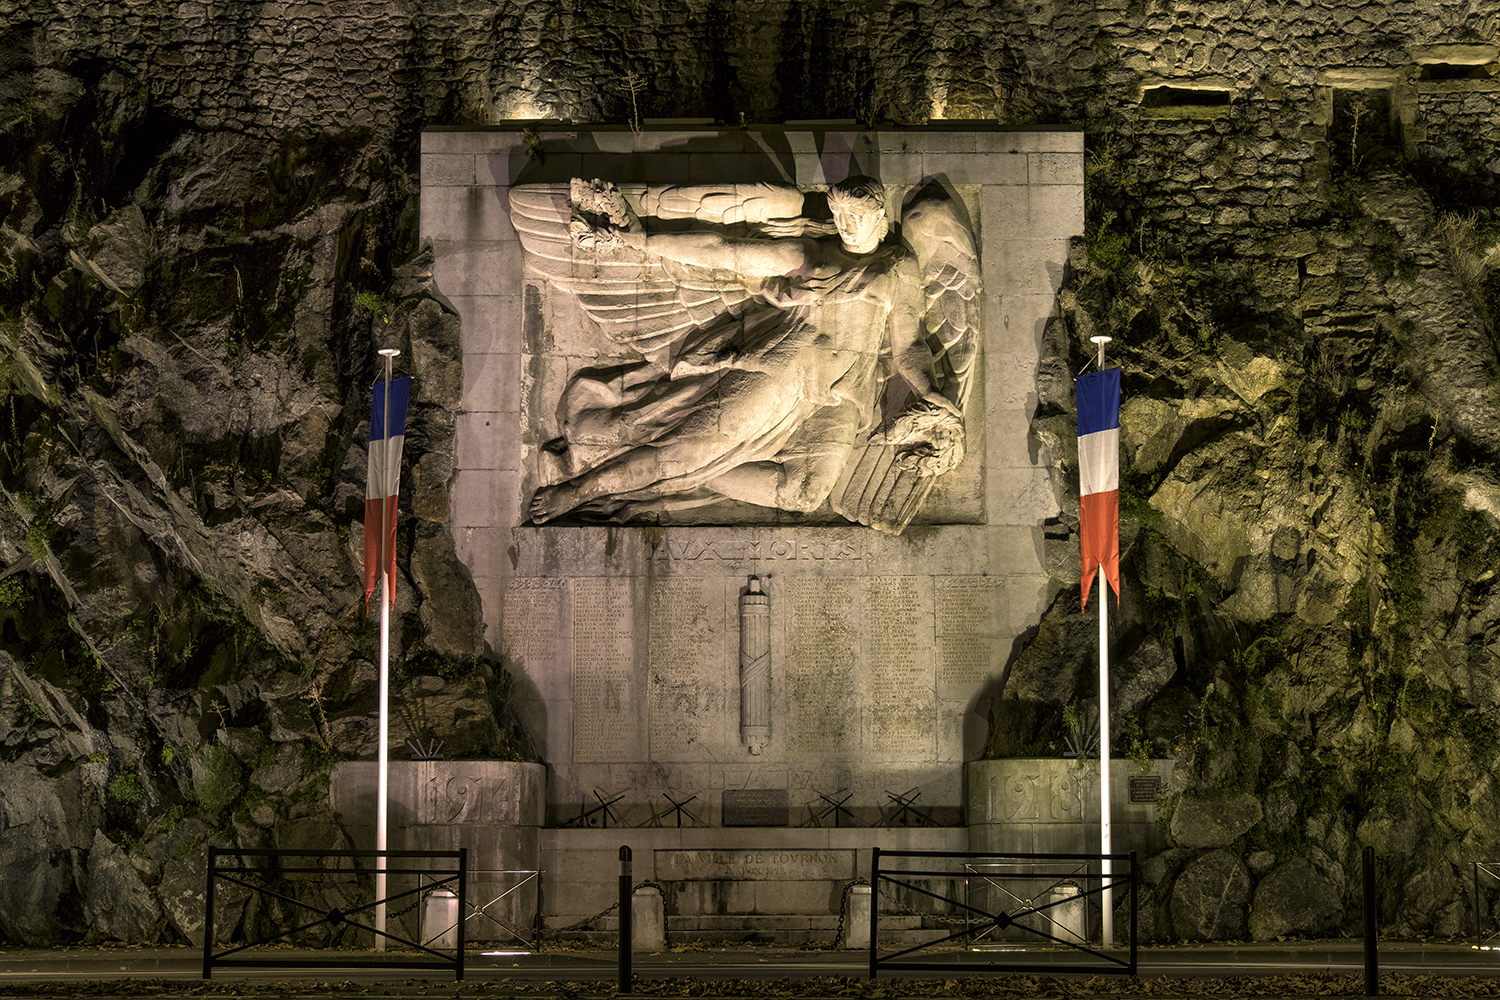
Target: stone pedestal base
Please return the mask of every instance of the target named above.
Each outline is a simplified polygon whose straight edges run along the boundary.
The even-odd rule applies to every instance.
[[[391,850],[469,850],[468,902],[471,908],[464,936],[470,941],[505,941],[532,934],[539,911],[540,867],[540,830],[545,810],[545,767],[539,764],[496,761],[394,761],[390,762],[387,843]],[[333,768],[329,793],[344,830],[358,849],[374,849],[378,783],[377,765],[373,762],[345,762]],[[390,930],[415,935],[421,905],[408,910],[405,901],[391,904],[391,915],[405,922]],[[393,893],[406,887],[393,876],[389,888]],[[483,907],[482,915],[475,915],[472,908]]]
[[[1048,758],[1017,758],[971,762],[966,765],[966,816],[970,833],[970,850],[1015,853],[1100,853],[1100,830],[1099,762]],[[1136,850],[1141,860],[1166,848],[1165,839],[1157,825],[1156,801],[1131,801],[1150,797],[1152,787],[1158,797],[1169,793],[1174,762],[1156,759],[1145,773],[1132,759],[1111,759],[1111,818],[1113,854]]]

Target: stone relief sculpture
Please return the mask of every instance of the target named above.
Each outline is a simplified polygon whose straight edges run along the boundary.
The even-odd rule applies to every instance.
[[[571,296],[630,357],[573,373],[556,404],[556,435],[542,447],[557,465],[530,500],[531,519],[539,524],[564,516],[624,522],[728,500],[791,512],[812,512],[826,503],[847,519],[899,534],[914,517],[935,480],[965,456],[964,414],[978,351],[979,272],[973,239],[956,206],[935,188],[918,195],[903,213],[901,240],[889,238],[888,192],[874,179],[852,177],[827,192],[832,224],[803,217],[803,191],[769,184],[674,187],[576,180],[570,185],[522,185],[511,190],[512,217],[531,273]]]

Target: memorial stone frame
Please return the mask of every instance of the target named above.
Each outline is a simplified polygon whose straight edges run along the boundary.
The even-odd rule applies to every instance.
[[[1042,445],[1029,435],[1041,338],[1065,272],[1069,238],[1083,232],[1083,135],[1079,130],[987,127],[855,130],[806,128],[667,130],[539,129],[428,130],[421,141],[421,231],[435,249],[434,282],[461,316],[464,378],[451,515],[458,551],[481,593],[487,641],[515,678],[514,697],[548,769],[548,824],[562,826],[611,799],[610,825],[651,825],[675,801],[696,824],[722,829],[725,790],[774,789],[792,829],[825,810],[823,795],[843,798],[859,826],[890,815],[891,794],[920,790],[919,809],[946,827],[963,825],[963,763],[983,753],[989,705],[1017,636],[1037,622],[1050,591],[1042,560],[1042,522],[1058,513]],[[882,193],[847,203],[866,213],[880,200],[891,230],[880,251],[857,253],[832,225],[829,187],[860,174],[881,182]],[[902,414],[920,413],[949,428],[961,412],[963,457],[948,469],[941,432],[896,433]],[[936,386],[912,387],[910,349],[937,374]],[[769,475],[780,484],[769,503],[743,481]],[[913,301],[920,334],[904,341],[898,328]]]

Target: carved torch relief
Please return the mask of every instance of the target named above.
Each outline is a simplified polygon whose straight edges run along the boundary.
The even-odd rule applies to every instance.
[[[918,513],[936,481],[962,462],[966,448],[966,417],[980,344],[978,260],[965,212],[934,184],[910,197],[869,178],[851,177],[827,191],[828,217],[809,217],[797,187],[765,184],[682,186],[616,185],[600,179],[514,187],[509,198],[530,280],[562,300],[552,315],[583,314],[595,343],[547,370],[558,373],[532,397],[545,410],[530,416],[537,441],[528,500],[531,523],[766,523],[768,513],[817,514],[900,534]]]
[[[770,612],[768,595],[762,591],[760,578],[752,576],[740,601],[740,681],[741,739],[751,755],[760,755],[771,736],[770,714],[771,688]]]

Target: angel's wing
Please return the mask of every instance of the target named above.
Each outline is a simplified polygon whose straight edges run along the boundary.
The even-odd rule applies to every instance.
[[[972,236],[953,203],[944,196],[919,197],[903,217],[903,234],[915,251],[924,287],[923,331],[934,359],[938,385],[944,396],[964,412],[970,394],[979,347],[980,270]],[[832,507],[845,517],[891,534],[900,534],[911,521],[932,488],[935,476],[898,465],[901,446],[879,431],[857,445],[831,496]]]
[[[680,264],[625,247],[580,249],[574,245],[570,228],[575,215],[570,184],[537,184],[516,186],[510,190],[511,219],[521,241],[528,272],[575,296],[584,310],[614,342],[629,346],[647,357],[662,351],[691,331],[742,313],[753,295],[742,277],[731,271]],[[618,189],[639,215],[656,216],[664,189],[639,185],[620,185]],[[734,192],[726,187],[721,200],[728,204],[734,200]],[[680,219],[688,215],[662,212],[665,217]],[[743,221],[740,217],[707,221]]]

